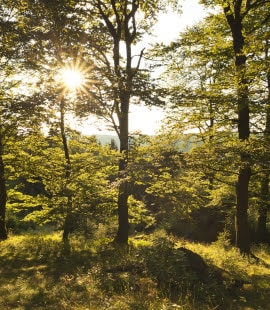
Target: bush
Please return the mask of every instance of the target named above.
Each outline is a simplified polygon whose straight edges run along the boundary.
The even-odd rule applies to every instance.
[[[185,258],[184,253],[180,251],[174,247],[174,243],[168,236],[160,234],[154,241],[152,246],[145,249],[146,252],[144,256],[145,260],[146,268],[150,276],[156,280],[159,286],[164,288],[171,289],[176,289],[182,286],[183,281],[187,280],[191,280],[190,276],[187,272],[187,262]]]
[[[34,222],[30,221],[25,221],[21,220],[18,216],[8,211],[6,221],[6,226],[9,232],[19,233],[31,230],[35,230],[36,228],[36,226]]]

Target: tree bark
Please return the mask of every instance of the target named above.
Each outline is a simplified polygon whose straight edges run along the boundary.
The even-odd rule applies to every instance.
[[[237,199],[236,208],[235,227],[236,239],[236,247],[238,247],[242,253],[250,254],[250,236],[248,220],[248,192],[249,182],[251,174],[251,170],[249,164],[246,166],[242,167],[239,172],[238,179],[236,187],[236,195]]]
[[[0,240],[6,240],[8,236],[7,232],[6,223],[6,207],[7,195],[5,179],[5,175],[3,157],[3,146],[2,135],[0,132]]]
[[[65,171],[66,187],[69,180],[71,172],[71,166],[69,150],[65,131],[65,111],[64,98],[62,98],[60,104],[60,126],[62,141],[64,151],[65,159]],[[65,188],[65,194],[67,198],[66,214],[65,219],[63,226],[63,233],[62,237],[64,242],[66,243],[68,242],[69,234],[73,231],[74,227],[74,218],[72,215],[72,194]]]
[[[233,41],[233,47],[235,59],[235,69],[237,81],[237,103],[238,125],[238,135],[240,143],[244,146],[240,148],[240,164],[236,188],[236,218],[235,222],[236,240],[236,247],[238,247],[243,254],[250,254],[250,241],[248,219],[248,209],[249,183],[251,175],[251,171],[250,154],[245,149],[249,139],[250,133],[249,106],[249,99],[248,82],[246,76],[246,62],[247,58],[244,52],[245,40],[242,29],[243,27],[242,23],[243,15],[241,11],[243,8],[243,4],[241,0],[237,0],[230,4],[226,1],[224,1],[224,13],[228,24],[231,30]]]
[[[269,188],[268,190],[269,182],[269,174],[267,174],[263,179],[261,182],[261,198],[260,205],[258,210],[257,229],[256,233],[257,241],[260,242],[269,242],[269,240],[267,240],[267,217],[269,208],[269,204],[267,200],[265,200],[266,196],[268,199],[269,195]]]
[[[257,237],[257,241],[262,242],[269,242],[270,240],[267,240],[267,217],[269,210],[270,206],[269,199],[269,180],[270,176],[269,169],[265,169],[261,181],[260,204],[258,211],[257,231],[256,233]],[[267,76],[268,98],[268,102],[266,106],[266,122],[264,134],[264,141],[266,145],[270,145],[270,71],[268,71]],[[265,55],[265,59],[268,60],[269,58],[269,40],[266,43]]]
[[[131,47],[133,42],[136,38],[137,33],[135,17],[139,4],[137,0],[127,1],[120,1],[121,6],[118,6],[115,0],[108,1],[113,17],[109,13],[104,10],[104,4],[101,0],[97,0],[97,6],[99,11],[113,40],[113,52],[114,72],[116,77],[115,86],[117,86],[114,95],[115,110],[117,114],[119,123],[119,127],[117,130],[120,142],[120,148],[121,158],[119,161],[119,169],[118,173],[120,182],[118,196],[118,230],[114,241],[118,243],[123,243],[127,244],[128,240],[129,230],[128,199],[129,195],[129,184],[127,176],[128,170],[128,157],[129,147],[128,143],[129,131],[129,111],[130,99],[132,94],[133,84],[132,86],[133,79],[139,67],[140,61],[142,56],[140,56],[136,69],[132,70],[131,62],[132,60]],[[125,61],[125,62],[120,63],[120,40],[125,44],[126,52]]]
[[[118,229],[117,234],[115,238],[115,242],[122,243],[126,244],[128,242],[129,228],[128,202],[129,192],[129,183],[127,178],[128,158],[128,153],[129,149],[128,144],[128,136],[129,132],[128,125],[128,108],[126,108],[124,113],[122,113],[119,120],[120,122],[120,130],[119,134],[120,142],[120,151],[123,157],[119,161],[119,170],[118,174],[120,182],[118,196]]]

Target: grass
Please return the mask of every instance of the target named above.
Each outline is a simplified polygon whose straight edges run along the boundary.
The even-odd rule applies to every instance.
[[[262,246],[254,247],[253,251],[261,260],[260,262],[252,261],[242,257],[235,248],[224,249],[219,243],[208,245],[188,242],[181,240],[172,240],[166,236],[156,235],[131,239],[129,247],[124,249],[113,247],[109,239],[97,239],[87,240],[81,237],[75,236],[71,238],[69,255],[67,252],[59,234],[55,233],[46,234],[13,236],[0,244],[0,301],[1,309],[24,310],[39,310],[43,309],[60,310],[71,310],[129,309],[133,310],[198,309],[238,309],[249,310],[270,309],[270,247]],[[210,267],[222,270],[225,274],[222,283],[213,279],[207,283],[200,282],[194,273],[186,268],[186,263],[177,247],[183,246],[201,255]]]
[[[252,251],[259,260],[260,261],[241,256],[238,250],[233,247],[225,248],[217,243],[210,245],[191,243],[189,243],[185,246],[191,250],[196,252],[203,257],[203,258],[208,264],[216,267],[228,272],[225,276],[228,280],[235,281],[236,284],[233,288],[234,290],[231,295],[232,300],[235,304],[236,309],[240,309],[251,310],[251,309],[262,310],[270,309],[270,247],[265,245],[253,246]]]

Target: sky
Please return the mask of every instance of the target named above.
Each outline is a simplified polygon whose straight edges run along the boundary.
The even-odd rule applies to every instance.
[[[206,13],[203,9],[202,5],[198,5],[198,0],[183,0],[179,2],[182,4],[182,14],[180,15],[172,11],[167,14],[164,13],[159,15],[159,20],[153,31],[152,43],[157,42],[167,44],[177,38],[180,32],[184,30],[186,27],[196,23],[206,15]],[[132,105],[130,109],[129,132],[134,132],[139,131],[144,134],[150,135],[154,135],[158,130],[161,127],[162,121],[165,115],[164,111],[158,108],[147,108],[141,105]],[[116,134],[114,132],[104,128],[104,126],[100,120],[96,120],[94,117],[90,117],[87,121],[84,121],[81,125],[77,124],[77,128],[84,134],[88,135],[97,134]]]

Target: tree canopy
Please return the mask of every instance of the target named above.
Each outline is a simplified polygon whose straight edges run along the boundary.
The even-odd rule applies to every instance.
[[[270,84],[269,73],[269,1],[200,1],[210,11],[206,18],[182,31],[174,42],[149,46],[144,39],[150,36],[160,12],[165,12],[169,5],[178,10],[178,1],[103,0],[26,0],[22,1],[5,1],[0,4],[0,65],[1,71],[0,104],[0,239],[7,239],[6,219],[15,215],[21,221],[44,225],[52,225],[64,231],[64,240],[74,231],[86,231],[100,224],[111,225],[116,243],[128,244],[129,234],[161,227],[176,233],[195,236],[194,227],[199,225],[199,214],[220,218],[213,239],[223,230],[229,230],[233,241],[243,254],[251,254],[250,245],[252,241],[269,241],[269,128],[270,124],[269,101]],[[166,117],[163,129],[156,137],[145,137],[141,133],[133,134],[129,129],[131,104],[163,107]],[[101,145],[95,137],[83,136],[73,128],[75,119],[83,122],[89,115],[104,120],[115,133],[115,140],[109,145]],[[183,221],[190,221],[190,226],[183,226]]]

